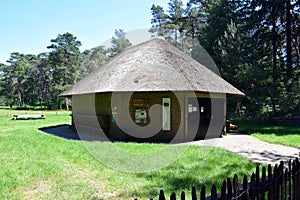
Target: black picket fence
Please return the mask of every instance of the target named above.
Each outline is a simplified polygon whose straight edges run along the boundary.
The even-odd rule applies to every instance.
[[[233,179],[229,178],[223,181],[221,188],[221,192],[217,193],[216,185],[212,185],[210,193],[211,196],[206,197],[206,186],[204,186],[197,192],[196,188],[192,187],[191,193],[191,197],[186,196],[185,192],[183,192],[177,197],[175,193],[172,193],[169,199],[172,200],[180,199],[181,200],[189,199],[196,200],[266,200],[264,199],[273,200],[300,200],[300,166],[299,159],[295,158],[294,160],[289,161],[288,165],[284,167],[284,163],[282,161],[279,165],[264,167],[264,165],[261,169],[258,165],[256,168],[256,172],[251,175],[251,177],[244,175],[242,182],[239,182],[237,175],[234,175]],[[166,200],[166,196],[161,189],[158,200]]]

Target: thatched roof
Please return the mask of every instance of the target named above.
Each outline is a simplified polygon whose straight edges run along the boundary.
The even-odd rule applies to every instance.
[[[164,39],[154,39],[128,48],[105,64],[77,83],[70,89],[62,93],[60,96],[69,96],[82,94],[107,92],[144,91],[190,91],[216,93],[222,93],[228,96],[240,96],[244,94],[219,76],[211,71],[207,68],[188,56]]]

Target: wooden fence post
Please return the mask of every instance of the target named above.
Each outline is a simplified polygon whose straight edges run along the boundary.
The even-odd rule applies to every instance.
[[[211,200],[217,200],[217,192],[216,185],[214,184],[212,185],[211,194]]]
[[[279,194],[278,198],[280,199],[283,199],[284,193],[284,172],[283,174],[284,169],[284,165],[283,161],[281,161],[278,169],[278,174],[279,178],[278,179],[279,189],[278,196]]]
[[[185,193],[186,192],[182,191],[181,196],[181,200],[185,200]]]
[[[224,180],[222,185],[221,188],[221,200],[226,200],[226,180]]]
[[[239,185],[238,176],[239,175],[235,174],[233,180],[233,196],[235,197],[239,196],[240,192]]]
[[[289,183],[288,176],[288,169],[286,168],[284,172],[284,194],[283,199],[288,199],[288,181]]]
[[[289,171],[288,176],[289,181],[288,186],[288,194],[290,199],[291,199],[293,194],[292,193],[292,162],[290,159],[288,166]]]
[[[197,200],[196,188],[194,187],[192,187],[192,200]]]
[[[260,185],[261,189],[261,199],[264,200],[265,198],[265,192],[267,191],[266,188],[266,168],[264,165],[262,168],[262,172],[261,187]]]
[[[251,199],[255,199],[256,195],[255,194],[255,175],[256,174],[252,173],[250,181],[249,194],[249,198]]]
[[[260,199],[260,169],[258,165],[256,166],[255,179],[255,193],[258,199]]]
[[[297,199],[298,200],[297,197],[297,191],[298,189],[296,183],[296,166],[295,159],[292,163],[292,188],[293,192],[292,199],[295,200]]]
[[[296,191],[296,199],[300,199],[300,190],[299,192],[300,188],[299,190],[300,186],[300,165],[299,160],[297,157],[295,160],[295,180],[296,178],[295,183],[295,188],[297,188]]]
[[[161,190],[160,189],[159,200],[166,200],[165,197],[164,192],[165,191]]]
[[[200,200],[205,200],[206,198],[206,186],[202,186],[200,196]]]
[[[273,179],[272,168],[270,164],[268,166],[268,180],[267,184],[268,182],[268,186],[267,188],[269,192],[268,193],[268,199],[273,199]]]
[[[243,191],[244,193],[242,197],[243,200],[248,200],[249,198],[248,184],[248,180],[247,175],[244,175],[243,182]]]
[[[278,165],[276,164],[274,168],[274,172],[273,181],[274,188],[272,189],[274,189],[273,192],[274,196],[273,197],[274,200],[278,200],[279,198],[279,183],[278,185],[279,180],[278,182],[279,176],[278,169]]]
[[[232,197],[232,186],[231,179],[229,178],[227,178],[227,199],[232,199],[233,195]]]
[[[176,200],[176,194],[174,193],[172,193],[170,197],[170,200]]]

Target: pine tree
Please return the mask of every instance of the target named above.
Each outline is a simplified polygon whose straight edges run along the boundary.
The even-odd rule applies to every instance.
[[[59,34],[56,38],[51,40],[52,44],[47,48],[51,50],[49,54],[49,64],[50,64],[53,76],[53,80],[51,90],[52,98],[58,106],[60,108],[62,108],[62,100],[58,96],[60,93],[69,88],[78,80],[80,76],[79,71],[82,61],[82,55],[79,49],[81,42],[77,40],[77,38],[70,33],[64,33],[63,35]],[[68,110],[68,102],[65,102],[67,108]]]

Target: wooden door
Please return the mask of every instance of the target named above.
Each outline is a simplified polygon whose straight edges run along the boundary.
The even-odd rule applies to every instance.
[[[188,98],[188,106],[187,110],[188,114],[188,132],[189,136],[195,135],[195,140],[204,139],[205,137],[210,123],[211,115],[211,102],[210,98]]]

